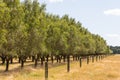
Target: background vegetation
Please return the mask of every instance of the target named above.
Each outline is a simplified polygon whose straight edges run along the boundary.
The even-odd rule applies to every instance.
[[[110,46],[110,48],[113,52],[115,54],[120,54],[120,46]]]
[[[21,3],[20,0],[1,0],[0,3],[0,56],[3,64],[4,64],[6,60],[6,72],[8,69],[10,60],[12,64],[13,57],[14,58],[19,58],[19,62],[21,62],[21,67],[23,67],[25,62],[27,58],[32,58],[32,62],[33,60],[35,62],[35,66],[37,66],[37,62],[40,58],[41,60],[41,65],[45,59],[47,62],[49,57],[53,62],[54,58],[58,60],[60,62],[62,58],[66,59],[66,57],[70,55],[75,56],[95,54],[110,53],[110,49],[107,45],[105,40],[100,36],[95,34],[93,34],[83,27],[81,23],[80,22],[76,22],[74,18],[71,18],[67,15],[60,17],[57,15],[50,14],[45,12],[45,5],[40,3],[36,0],[30,1],[32,0],[25,0]]]

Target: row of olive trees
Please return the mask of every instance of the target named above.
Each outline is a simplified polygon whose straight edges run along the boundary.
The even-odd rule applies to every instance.
[[[35,61],[35,66],[37,66],[37,63],[38,59],[41,59],[41,63],[42,65],[45,58],[48,62],[48,57],[51,57],[52,62],[54,57],[56,57],[60,61],[62,56],[65,60],[65,58],[70,55],[76,56],[83,55],[91,54],[104,53],[109,53],[110,51],[109,47],[107,46],[106,42],[103,38],[98,35],[93,34],[83,27],[82,26],[80,22],[76,22],[74,18],[69,18],[68,15],[64,15],[64,16],[60,18],[59,16],[49,14],[45,12],[45,5],[41,5],[37,0],[30,1],[32,0],[25,0],[21,4],[19,0],[4,0],[0,2],[0,56],[3,64],[4,64],[6,60],[6,72],[8,69],[10,59],[12,64],[12,59],[15,57],[19,58],[19,62],[21,62],[21,67],[23,67],[25,62],[28,57],[32,57],[33,61]]]

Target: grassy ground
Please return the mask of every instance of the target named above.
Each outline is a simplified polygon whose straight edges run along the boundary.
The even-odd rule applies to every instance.
[[[66,63],[60,63],[62,64],[54,63],[53,65],[49,64],[49,79],[47,80],[120,80],[120,55],[116,55],[114,56],[110,56],[106,58],[101,61],[95,62],[96,63],[89,62],[91,63],[87,65],[85,61],[84,61],[81,69],[79,66],[79,62],[75,62],[77,61],[71,63],[71,69],[69,73],[67,72],[66,71]],[[20,68],[20,64],[14,64],[10,65],[10,71],[8,72],[4,72],[5,65],[0,65],[0,80],[45,80],[44,77],[44,65],[43,67],[39,65],[38,66],[35,70],[33,63],[29,62],[31,63],[25,63],[26,65],[22,71]]]

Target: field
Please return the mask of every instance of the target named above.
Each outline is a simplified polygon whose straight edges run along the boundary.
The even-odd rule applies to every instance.
[[[108,57],[103,59],[103,60],[96,62],[92,63],[91,61],[89,64],[86,64],[86,61],[84,61],[81,68],[79,66],[79,60],[78,62],[76,61],[72,61],[71,63],[70,70],[69,74],[66,70],[66,63],[57,63],[51,64],[51,61],[49,64],[49,76],[48,80],[120,80],[120,55],[113,55],[115,56],[110,56]],[[0,80],[45,80],[44,77],[44,66],[37,65],[39,66],[36,68],[34,68],[34,63],[30,62],[26,62],[28,63],[25,63],[25,65],[24,69],[21,70],[20,65],[21,64],[15,63],[11,65],[10,64],[9,72],[4,72],[5,66],[6,65],[0,65]]]

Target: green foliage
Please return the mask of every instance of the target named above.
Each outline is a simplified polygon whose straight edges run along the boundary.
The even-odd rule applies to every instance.
[[[115,54],[120,54],[120,46],[110,46],[110,49],[113,51],[109,51]],[[109,49],[109,48],[108,47],[108,49]]]
[[[1,53],[7,56],[16,56],[14,55],[20,56],[24,56],[29,57],[27,56],[45,55],[43,56],[50,55],[73,55],[80,54],[78,55],[89,54],[104,53],[108,53],[110,50],[106,43],[106,42],[103,38],[98,35],[93,34],[88,31],[88,30],[84,28],[80,22],[76,22],[75,19],[71,18],[67,15],[64,15],[64,16],[60,18],[58,15],[54,15],[46,13],[45,10],[45,4],[38,4],[40,3],[36,0],[30,1],[32,0],[24,0],[23,4],[22,2],[21,4],[19,0],[3,0],[3,2],[0,2],[0,47]]]

